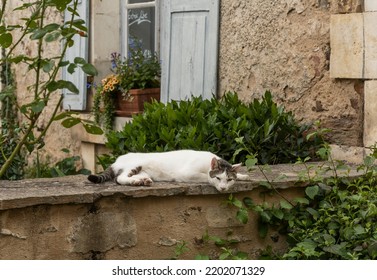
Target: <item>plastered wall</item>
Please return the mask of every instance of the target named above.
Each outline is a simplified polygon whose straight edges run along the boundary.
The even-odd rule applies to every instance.
[[[305,122],[320,120],[324,126],[332,129],[331,142],[351,146],[362,146],[363,100],[363,82],[357,79],[331,79],[329,71],[330,57],[331,53],[330,44],[330,14],[345,13],[353,13],[361,10],[361,1],[342,1],[320,0],[314,1],[292,0],[273,1],[255,0],[231,1],[221,1],[221,20],[219,70],[219,80],[220,94],[228,90],[237,91],[244,101],[249,101],[253,98],[261,96],[265,90],[270,90],[274,95],[277,101],[296,114],[297,118]]]

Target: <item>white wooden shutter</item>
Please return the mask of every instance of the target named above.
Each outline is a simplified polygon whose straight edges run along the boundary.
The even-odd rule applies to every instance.
[[[78,88],[79,92],[78,94],[73,93],[66,89],[63,90],[64,97],[63,102],[63,108],[67,110],[86,110],[87,86],[87,75],[78,67],[72,75],[67,70],[65,66],[62,70],[62,76],[63,80],[71,81]],[[74,37],[74,44],[72,47],[68,48],[65,56],[65,60],[72,62],[77,57],[83,57],[87,62],[88,58],[88,38],[76,35]],[[85,20],[86,25],[88,26],[89,14],[89,0],[80,0],[78,3],[78,12],[81,19]],[[65,20],[69,20],[70,15],[68,12],[65,16]]]
[[[185,100],[193,96],[201,96],[204,98],[210,98],[216,93],[217,87],[218,34],[219,24],[219,0],[166,0],[162,2],[161,11],[161,48],[160,48],[162,64],[161,93],[161,101],[166,102],[173,100]]]

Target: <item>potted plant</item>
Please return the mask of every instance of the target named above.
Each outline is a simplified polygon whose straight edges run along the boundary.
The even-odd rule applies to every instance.
[[[121,59],[120,54],[116,53],[111,54],[111,74],[102,79],[101,84],[97,87],[94,95],[93,110],[95,120],[98,124],[102,123],[106,130],[111,130],[115,115],[124,116],[131,116],[142,112],[144,108],[144,103],[154,100],[160,101],[160,79],[161,69],[158,57],[154,54],[145,54],[141,48],[132,48],[129,52],[128,58]]]

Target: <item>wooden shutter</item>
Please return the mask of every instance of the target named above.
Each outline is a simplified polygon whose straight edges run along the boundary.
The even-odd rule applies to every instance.
[[[62,76],[63,80],[67,80],[75,84],[79,91],[79,94],[72,93],[67,89],[63,90],[64,97],[63,102],[63,108],[67,110],[86,110],[87,86],[87,76],[80,68],[76,68],[75,72],[71,74],[67,72],[66,68],[62,68]],[[72,47],[68,48],[64,59],[73,62],[76,57],[83,57],[87,62],[88,58],[88,38],[76,35],[74,38],[74,44]],[[80,0],[78,3],[78,12],[81,19],[85,20],[86,25],[88,26],[89,16],[89,0]],[[65,20],[69,20],[70,14],[66,13],[65,16]]]
[[[160,48],[162,64],[161,95],[161,101],[166,102],[173,100],[184,100],[194,96],[201,96],[204,98],[210,98],[216,94],[217,84],[218,35],[219,23],[219,0],[166,0],[162,2],[161,11],[161,48]]]

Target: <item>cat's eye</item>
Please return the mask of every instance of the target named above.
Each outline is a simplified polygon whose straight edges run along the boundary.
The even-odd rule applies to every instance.
[[[227,182],[233,181],[233,179],[229,178],[228,177]]]
[[[217,176],[216,175],[216,179],[220,181],[221,181],[221,178]]]

